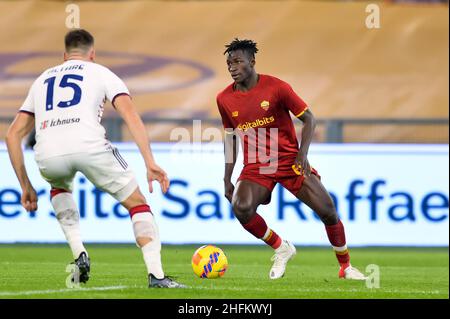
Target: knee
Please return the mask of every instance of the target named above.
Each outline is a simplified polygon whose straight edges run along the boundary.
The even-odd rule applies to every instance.
[[[234,212],[236,216],[240,221],[248,216],[252,214],[253,209],[252,205],[248,200],[242,199],[235,199],[237,200],[233,200],[232,206]]]
[[[71,209],[70,208],[59,212],[56,212],[56,217],[60,224],[66,226],[73,226],[79,223],[79,215],[77,210]]]
[[[251,203],[247,200],[243,199],[235,199],[232,204],[234,211],[240,213],[245,213],[243,214],[250,212],[252,207]]]
[[[146,205],[147,203],[146,199],[142,193],[138,189],[130,195],[125,201],[121,202],[122,205],[128,210],[129,210],[134,207],[141,205]]]
[[[320,218],[325,225],[332,225],[336,224],[339,220],[339,218],[334,204],[332,200],[330,199],[331,200],[327,201],[323,204],[323,208],[321,210]]]
[[[139,192],[134,193],[131,198],[137,205],[140,205],[147,204],[146,199],[143,194],[139,191]]]
[[[153,240],[149,237],[137,237],[136,239],[136,243],[138,247],[142,248],[143,247],[152,241]]]
[[[153,241],[156,245],[160,245],[159,237],[159,233],[157,225],[152,214],[148,212],[143,212],[138,214],[132,219],[133,229],[136,240],[136,244],[140,247],[142,247]]]

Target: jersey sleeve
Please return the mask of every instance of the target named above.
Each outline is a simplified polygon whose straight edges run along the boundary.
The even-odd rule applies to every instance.
[[[300,117],[308,109],[308,105],[296,94],[292,88],[288,83],[282,82],[279,87],[279,96],[281,100],[283,105],[297,117]]]
[[[34,97],[35,85],[36,82],[34,82],[32,86],[30,88],[27,96],[25,100],[19,110],[19,112],[22,112],[27,113],[31,115],[34,115],[35,113]]]
[[[230,133],[231,135],[231,131],[235,129],[234,128],[230,119],[227,113],[224,108],[219,99],[219,97],[217,97],[216,102],[217,100],[217,105],[219,112],[221,116],[223,126],[225,130],[225,133]]]
[[[114,107],[114,102],[115,98],[121,95],[130,95],[129,91],[127,87],[123,81],[114,73],[108,69],[104,67],[103,78],[103,79],[105,87],[105,94],[106,98],[113,104]]]

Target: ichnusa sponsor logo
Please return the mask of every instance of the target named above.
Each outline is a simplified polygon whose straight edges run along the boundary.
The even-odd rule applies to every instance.
[[[43,130],[49,127],[54,127],[58,126],[71,124],[78,123],[80,122],[80,118],[75,118],[61,119],[57,118],[59,119],[54,119],[48,120],[41,122],[40,129],[41,130]]]

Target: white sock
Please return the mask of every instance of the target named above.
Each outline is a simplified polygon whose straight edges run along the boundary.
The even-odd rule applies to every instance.
[[[134,233],[136,238],[141,237],[146,237],[151,238],[150,242],[141,247],[142,252],[145,264],[146,264],[148,274],[153,274],[156,278],[161,279],[164,277],[164,272],[162,268],[160,251],[161,253],[161,244],[159,236],[159,231],[153,216],[150,212],[142,212],[133,215],[132,220]]]
[[[156,278],[160,279],[164,278],[164,272],[162,268],[160,250],[155,249],[154,245],[150,242],[141,248],[146,266],[147,268],[147,273],[149,274],[153,274]]]
[[[80,230],[78,209],[71,193],[67,192],[63,192],[56,195],[51,199],[52,204],[56,214],[57,219],[63,231],[71,249],[74,259],[78,258],[81,253],[84,252],[87,254],[86,250],[82,243]]]

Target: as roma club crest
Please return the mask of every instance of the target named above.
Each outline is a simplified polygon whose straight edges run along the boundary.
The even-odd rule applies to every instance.
[[[269,101],[264,100],[264,102],[263,100],[260,104],[261,108],[262,108],[266,111],[267,111],[270,105]]]

